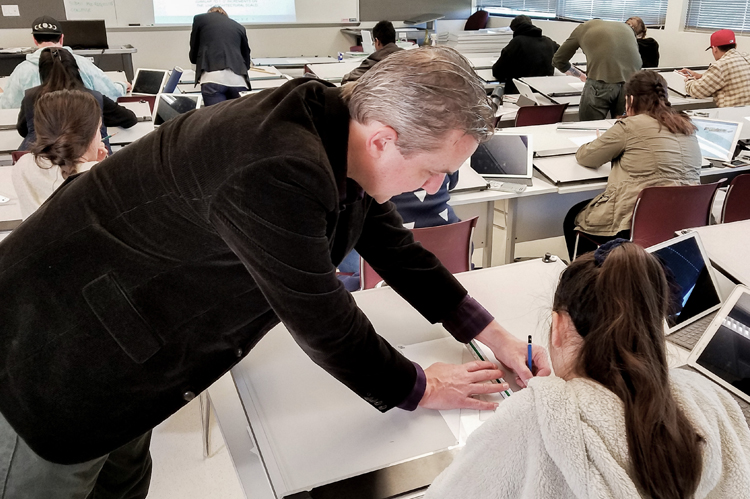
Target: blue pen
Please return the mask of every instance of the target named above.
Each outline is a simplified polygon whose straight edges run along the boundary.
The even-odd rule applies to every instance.
[[[530,335],[528,336],[527,357],[527,362],[529,370],[533,375],[532,364],[532,336]]]

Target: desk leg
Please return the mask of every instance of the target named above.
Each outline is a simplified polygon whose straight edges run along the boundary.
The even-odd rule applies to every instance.
[[[482,261],[483,268],[490,268],[492,265],[492,260],[494,225],[494,201],[486,202],[486,215],[483,257],[483,263]]]
[[[231,374],[227,373],[207,389],[221,431],[223,435],[242,488],[247,498],[258,499],[276,499],[277,495],[274,490],[262,458],[259,454],[258,447],[249,425],[246,409],[241,401]]]
[[[507,199],[505,237],[505,264],[513,263],[514,259],[516,233],[515,228],[515,220],[517,205],[517,198]]]

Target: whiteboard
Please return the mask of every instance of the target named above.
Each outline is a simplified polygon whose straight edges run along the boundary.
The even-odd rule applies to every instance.
[[[105,20],[106,26],[116,26],[118,21],[116,11],[115,0],[64,0],[66,15],[68,20]]]
[[[108,27],[122,27],[132,25],[149,26],[154,25],[154,0],[63,0],[68,19],[104,19]],[[281,24],[292,26],[296,24],[353,24],[359,22],[359,0],[295,0],[295,21],[285,22]],[[210,6],[217,4],[222,6],[226,10],[230,17],[234,18],[232,11],[233,5],[241,0],[210,0]],[[246,23],[239,19],[240,23],[252,25],[254,24],[263,25],[267,23]],[[181,24],[189,26],[192,22],[192,14],[190,20]],[[195,13],[202,13],[208,10],[207,8]],[[191,0],[187,3],[203,3]]]

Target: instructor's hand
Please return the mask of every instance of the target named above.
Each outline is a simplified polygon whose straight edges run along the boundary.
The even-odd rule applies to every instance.
[[[533,373],[527,368],[527,343],[513,336],[495,321],[493,321],[475,338],[489,347],[493,352],[498,360],[515,372],[516,376],[516,383],[521,387],[526,387],[529,380],[534,376],[547,376],[551,374],[551,370],[546,349],[539,345],[532,345],[532,361]]]
[[[476,394],[498,393],[509,388],[508,384],[486,383],[488,381],[502,377],[503,373],[492,362],[482,361],[475,361],[460,365],[441,363],[433,364],[424,370],[426,377],[426,390],[418,406],[433,409],[452,409],[463,408],[483,410],[494,410],[499,404],[480,400],[470,397]]]

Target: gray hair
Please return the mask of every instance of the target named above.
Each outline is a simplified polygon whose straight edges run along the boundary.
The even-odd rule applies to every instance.
[[[459,130],[481,142],[492,136],[494,112],[481,81],[463,56],[453,49],[446,47],[424,47],[417,49],[397,52],[378,63],[357,81],[344,85],[342,95],[348,105],[352,118],[362,124],[378,121],[393,128],[398,134],[396,145],[404,156],[418,152],[433,150],[441,145],[445,134],[453,130]]]

